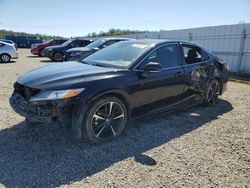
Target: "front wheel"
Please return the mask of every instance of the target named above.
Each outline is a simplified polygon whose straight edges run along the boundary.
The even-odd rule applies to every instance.
[[[218,103],[219,101],[220,89],[221,91],[220,85],[218,81],[219,80],[213,79],[215,80],[212,80],[209,84],[207,89],[205,93],[204,99],[204,103],[207,105],[214,105]]]
[[[63,61],[63,54],[60,52],[55,52],[53,55],[53,60],[57,62],[59,62]]]
[[[96,101],[92,104],[90,108],[87,112],[82,125],[83,131],[83,136],[87,138],[89,140],[95,143],[104,142],[111,140],[119,136],[120,136],[124,129],[127,121],[127,111],[126,107],[123,102],[119,99],[115,97],[109,96],[107,96]]]

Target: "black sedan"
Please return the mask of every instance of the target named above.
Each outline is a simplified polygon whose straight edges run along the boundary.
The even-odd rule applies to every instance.
[[[63,44],[54,46],[48,47],[44,49],[44,55],[45,57],[49,57],[52,61],[59,62],[64,60],[65,58],[66,51],[69,49],[77,47],[84,47],[92,42],[92,40],[82,39],[74,39],[72,40],[68,40],[65,42]]]
[[[65,59],[71,61],[77,61],[81,60],[94,53],[100,50],[117,42],[130,40],[134,40],[135,39],[123,38],[102,38],[93,42],[85,47],[74,48],[67,50]]]
[[[179,41],[151,40],[139,40],[137,41],[128,41],[116,43],[85,58],[81,63],[77,62],[69,62],[51,65],[34,70],[25,74],[18,79],[14,86],[14,92],[10,99],[10,103],[12,107],[16,112],[25,117],[27,122],[51,122],[56,121],[68,123],[79,137],[84,137],[95,143],[107,141],[118,137],[123,131],[127,123],[128,119],[148,116],[158,114],[164,111],[171,111],[194,106],[203,103],[207,105],[214,105],[219,102],[218,97],[226,90],[226,86],[228,79],[228,74],[227,65],[220,60],[211,53],[200,46],[192,43]]]

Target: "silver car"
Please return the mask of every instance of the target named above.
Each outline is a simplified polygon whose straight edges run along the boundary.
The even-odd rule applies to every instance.
[[[5,42],[1,42],[0,40],[0,61],[4,63],[6,63],[10,62],[11,59],[17,59],[18,57],[18,52],[14,44],[9,44]]]

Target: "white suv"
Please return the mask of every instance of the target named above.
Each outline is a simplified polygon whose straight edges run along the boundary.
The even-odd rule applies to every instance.
[[[16,48],[14,44],[10,44],[3,42],[0,41],[0,61],[4,63],[6,63],[10,62],[11,59],[17,59],[18,57],[18,53]]]

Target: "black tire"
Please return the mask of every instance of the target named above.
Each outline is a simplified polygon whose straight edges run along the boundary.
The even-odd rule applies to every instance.
[[[208,87],[205,93],[204,98],[204,104],[209,106],[217,104],[219,101],[219,97],[221,89],[220,84],[217,79],[215,79],[211,81],[208,85]]]
[[[44,51],[44,49],[40,49],[39,53],[39,57],[44,57],[45,56]]]
[[[63,61],[64,57],[63,59],[63,53],[59,52],[55,52],[53,55],[53,61],[58,62],[59,62]]]
[[[115,97],[111,96],[107,96],[97,100],[91,105],[90,106],[86,112],[85,117],[82,123],[82,129],[83,135],[81,135],[93,143],[97,143],[109,141],[114,139],[121,135],[124,129],[127,122],[127,109],[123,102],[119,99]]]
[[[5,63],[9,63],[11,59],[11,56],[9,54],[3,53],[5,54],[1,54],[0,59],[1,62]]]

